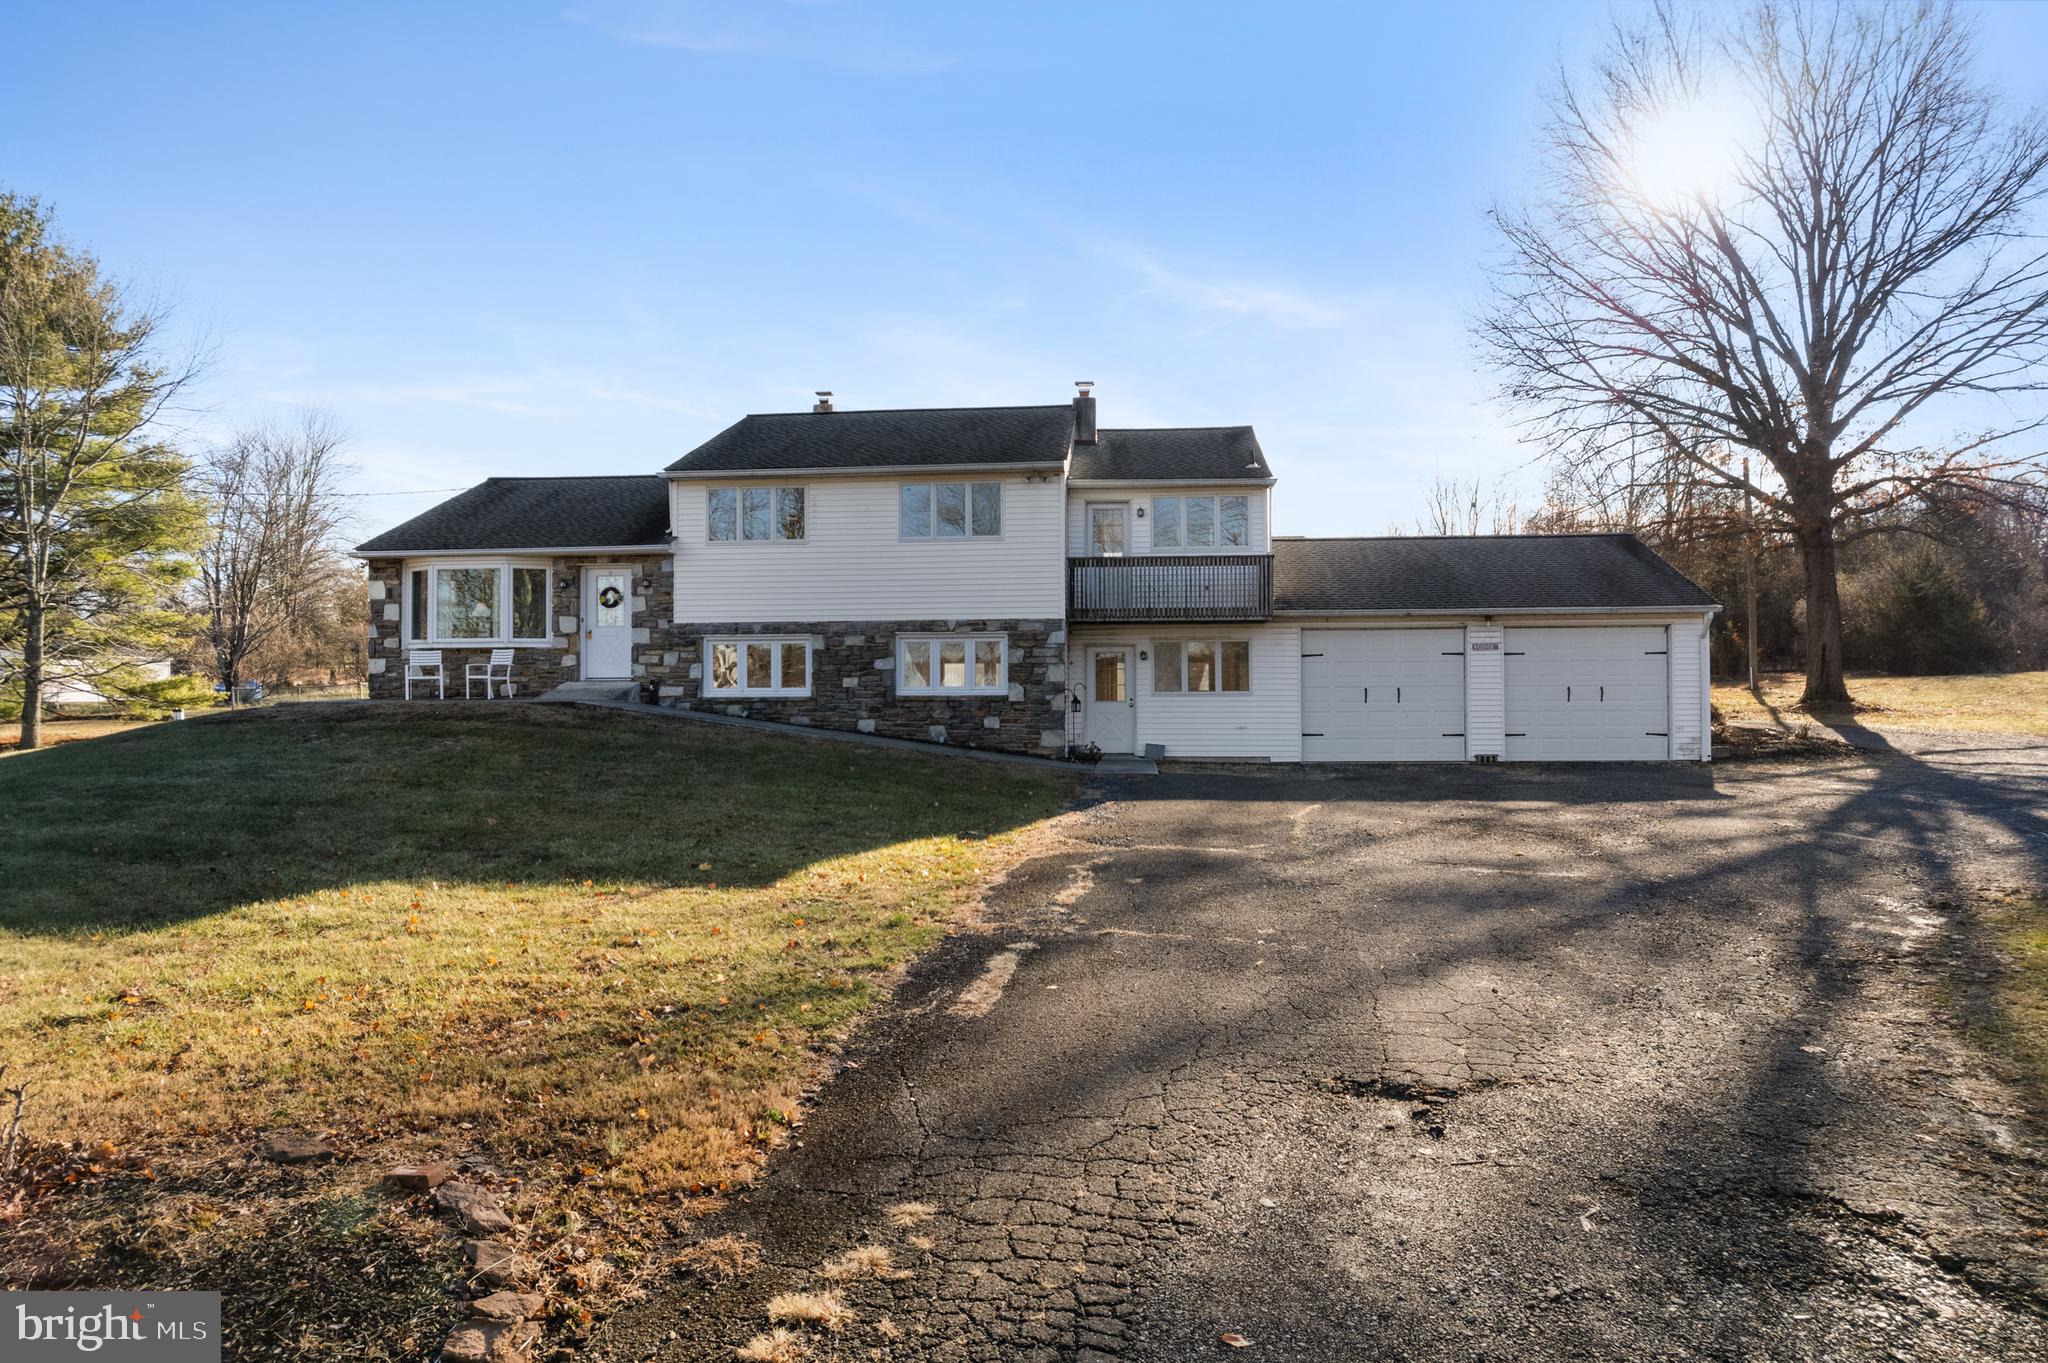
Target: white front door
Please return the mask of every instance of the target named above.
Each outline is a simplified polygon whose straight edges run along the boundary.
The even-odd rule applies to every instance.
[[[1369,630],[1303,630],[1301,640],[1303,757],[1309,761],[1462,761],[1466,757],[1463,629],[1459,628],[1402,628]]]
[[[1087,507],[1089,538],[1089,551],[1092,556],[1124,556],[1127,552],[1129,507],[1127,503],[1089,503]]]
[[[1670,725],[1668,636],[1665,626],[1572,627],[1508,627],[1504,634],[1506,758],[1511,761],[1663,760],[1669,757]]]
[[[1129,754],[1135,751],[1135,700],[1132,689],[1133,675],[1131,648],[1098,648],[1089,650],[1086,714],[1087,739],[1104,753]]]
[[[583,612],[584,629],[581,675],[584,679],[623,679],[630,676],[632,642],[631,571],[624,567],[593,567],[585,570]]]

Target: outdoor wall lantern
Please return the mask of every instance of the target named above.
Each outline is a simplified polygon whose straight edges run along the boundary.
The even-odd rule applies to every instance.
[[[1148,660],[1148,653],[1144,650],[1141,649],[1137,655],[1140,662]]]
[[[1135,508],[1135,514],[1136,518],[1141,519],[1145,518],[1146,510],[1142,504]]]
[[[557,590],[564,592],[570,591],[574,588],[575,580],[572,574],[565,573],[558,578],[557,585]]]

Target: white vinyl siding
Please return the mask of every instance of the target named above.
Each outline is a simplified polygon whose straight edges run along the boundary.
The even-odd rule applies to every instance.
[[[1505,718],[1503,650],[1503,628],[1496,624],[1469,625],[1465,631],[1465,657],[1467,755],[1471,757],[1491,756],[1497,758],[1505,752]]]
[[[1130,502],[1126,553],[1136,555],[1156,553],[1262,553],[1270,551],[1270,488],[1236,486],[1166,487],[1155,484],[1133,484],[1113,486],[1079,486],[1069,489],[1067,501],[1067,553],[1080,558],[1092,555],[1086,507],[1090,503]],[[1240,496],[1247,498],[1247,543],[1243,546],[1200,545],[1189,548],[1183,522],[1179,546],[1154,546],[1155,498],[1178,497],[1184,523],[1186,515],[1186,499],[1193,497],[1216,499]]]
[[[1071,675],[1079,679],[1087,648],[1123,644],[1135,650],[1131,683],[1136,702],[1136,745],[1162,744],[1170,758],[1209,758],[1296,761],[1300,756],[1299,631],[1290,625],[1271,624],[1248,626],[1076,626],[1070,632]],[[1241,692],[1160,692],[1155,683],[1158,644],[1179,644],[1184,656],[1187,644],[1221,640],[1249,642],[1250,690]]]
[[[706,485],[683,479],[672,483],[674,525],[683,528],[675,548],[675,621],[847,621],[1017,618],[1050,619],[1065,615],[1062,494],[1060,482],[982,477],[968,481],[1001,481],[1000,535],[907,539],[899,535],[902,477],[821,479],[806,483],[805,534],[802,543],[706,542]]]
[[[1676,622],[1669,627],[1669,664],[1671,704],[1671,757],[1680,760],[1707,760],[1710,755],[1709,686],[1706,628],[1702,620]]]

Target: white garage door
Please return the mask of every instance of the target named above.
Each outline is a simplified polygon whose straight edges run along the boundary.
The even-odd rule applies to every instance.
[[[1504,634],[1506,758],[1511,761],[1663,760],[1669,756],[1669,721],[1667,631],[1661,627],[1507,628]]]
[[[1466,758],[1463,629],[1457,628],[1366,630],[1306,630],[1302,632],[1303,757],[1311,761],[1462,761]]]

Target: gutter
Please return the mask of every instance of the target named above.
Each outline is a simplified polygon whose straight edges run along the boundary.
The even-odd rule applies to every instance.
[[[936,480],[954,472],[1041,471],[1064,470],[1065,460],[1053,461],[923,465],[883,465],[852,467],[803,467],[775,469],[717,470],[664,470],[664,476],[672,481],[703,481],[707,480],[740,481],[751,479],[921,475]]]
[[[1687,615],[1699,613],[1710,617],[1724,608],[1719,603],[1708,605],[1631,606],[1554,606],[1505,608],[1497,607],[1434,607],[1399,609],[1320,609],[1275,607],[1271,613],[1274,618],[1289,617],[1394,618],[1460,616],[1526,616],[1572,614],[1605,615]]]
[[[347,556],[360,559],[499,556],[559,556],[659,552],[666,553],[674,552],[672,544],[657,544],[559,547],[555,546],[535,546],[511,548],[435,548],[366,550],[360,546],[348,552]]]

